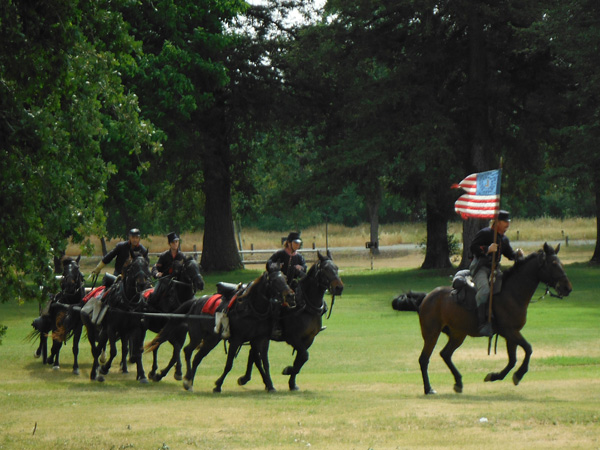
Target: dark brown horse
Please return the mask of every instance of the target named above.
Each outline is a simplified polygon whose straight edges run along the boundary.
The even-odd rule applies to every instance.
[[[513,375],[513,383],[517,386],[528,370],[532,347],[520,333],[526,322],[527,309],[531,299],[540,282],[555,289],[560,297],[569,295],[572,286],[557,255],[560,245],[554,249],[546,243],[542,249],[517,262],[504,273],[501,292],[493,297],[493,322],[494,332],[506,339],[508,363],[500,372],[489,373],[485,378],[485,382],[501,380],[515,367],[517,359],[516,349],[519,345],[525,352],[523,363]],[[428,294],[419,302],[420,295],[413,292],[412,296],[417,298],[419,318],[424,344],[419,360],[424,386],[424,394],[436,394],[435,390],[431,387],[428,375],[428,366],[431,355],[442,332],[448,335],[448,342],[440,354],[455,378],[454,392],[462,393],[463,386],[461,374],[454,365],[451,358],[455,350],[461,346],[467,336],[478,337],[478,321],[476,311],[471,311],[458,304],[450,287],[438,287]],[[410,309],[403,300],[394,299],[394,309]],[[413,302],[414,298],[406,301]]]
[[[326,309],[324,295],[327,290],[334,296],[342,294],[344,286],[338,274],[338,268],[332,259],[330,251],[325,257],[318,252],[318,261],[309,270],[306,276],[300,281],[296,290],[296,308],[283,308],[281,316],[283,336],[282,340],[291,345],[296,353],[296,357],[292,366],[287,366],[283,371],[283,375],[289,375],[288,385],[290,390],[294,391],[299,389],[296,383],[296,377],[309,358],[309,349],[322,328],[322,317]],[[256,354],[251,346],[246,373],[238,379],[238,384],[245,385],[251,378],[252,365],[256,362]]]

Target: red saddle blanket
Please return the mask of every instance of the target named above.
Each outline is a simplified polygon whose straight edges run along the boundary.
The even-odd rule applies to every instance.
[[[101,295],[104,290],[105,290],[106,286],[102,285],[95,288],[91,291],[83,298],[83,302],[86,303],[89,299],[97,297]]]
[[[203,307],[201,311],[203,314],[207,314],[214,315],[222,300],[222,294],[215,294],[209,298]],[[234,295],[230,301],[227,307],[228,312],[231,309],[237,298],[237,295]]]
[[[206,314],[214,315],[217,309],[221,302],[222,296],[221,294],[214,294],[207,300],[203,307],[201,313]]]

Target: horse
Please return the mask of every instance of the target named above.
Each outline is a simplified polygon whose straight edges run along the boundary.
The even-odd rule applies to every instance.
[[[225,306],[230,306],[227,314],[230,328],[229,347],[226,364],[223,373],[215,383],[214,393],[220,393],[226,376],[233,366],[233,361],[243,343],[248,342],[258,350],[259,367],[267,391],[275,391],[270,375],[268,357],[269,336],[271,331],[271,299],[276,298],[282,301],[293,301],[294,293],[287,283],[285,277],[280,270],[279,264],[273,264],[262,275],[235,294],[231,300],[226,299]],[[194,316],[186,319],[171,319],[167,325],[154,340],[145,346],[146,351],[151,350],[156,343],[164,342],[183,322],[187,324],[190,342],[184,349],[187,370],[182,384],[186,390],[192,391],[194,379],[197,368],[203,359],[222,340],[222,335],[216,331],[215,322],[212,316],[205,313],[207,303],[213,296],[207,295],[185,302],[174,314]],[[191,357],[195,349],[198,349],[192,364]]]
[[[291,391],[299,390],[296,381],[296,377],[309,358],[309,349],[322,328],[322,317],[326,310],[324,295],[327,290],[334,296],[342,294],[344,286],[338,274],[338,268],[334,263],[329,250],[326,257],[317,252],[318,260],[309,270],[306,276],[300,281],[296,290],[296,308],[283,308],[281,313],[282,331],[282,340],[291,345],[296,353],[296,357],[292,366],[288,366],[283,370],[282,375],[289,375],[288,386]],[[252,365],[256,363],[256,351],[251,347],[247,364],[246,373],[238,379],[238,385],[244,385],[251,379]]]
[[[159,314],[156,316],[149,314],[144,317],[144,326],[157,334],[166,324],[169,318],[159,317],[160,313],[172,313],[182,304],[193,297],[196,292],[204,289],[204,281],[201,275],[198,262],[193,257],[189,256],[182,261],[174,261],[173,266],[173,273],[162,278],[160,283],[164,283],[164,288],[155,289],[148,298],[148,312]],[[181,327],[177,335],[170,339],[173,349],[172,356],[167,366],[159,372],[157,359],[158,345],[153,349],[153,363],[149,375],[150,379],[157,382],[166,376],[170,369],[175,365],[175,380],[182,380],[182,365],[180,357],[181,346],[179,342],[184,341],[187,333],[186,327]]]
[[[90,380],[104,381],[104,375],[108,374],[112,363],[117,354],[116,343],[121,338],[123,347],[122,372],[127,373],[126,360],[126,344],[130,339],[134,344],[131,349],[132,359],[137,365],[137,380],[141,383],[149,383],[143,368],[141,353],[142,345],[145,334],[145,329],[142,324],[142,315],[135,314],[146,309],[146,303],[141,293],[151,286],[150,279],[150,271],[145,257],[134,254],[124,265],[121,277],[111,286],[106,291],[101,300],[102,304],[107,307],[105,315],[96,323],[93,319],[92,308],[81,308],[81,319],[86,328],[92,352],[93,362],[90,376]],[[100,366],[99,361],[100,356],[107,343],[110,343],[110,352],[109,359],[104,365]]]
[[[517,359],[516,354],[518,345],[524,350],[525,356],[522,364],[512,376],[513,384],[518,385],[528,370],[532,347],[520,333],[526,322],[527,309],[532,297],[540,282],[556,290],[559,297],[568,296],[572,289],[571,283],[558,256],[560,244],[554,249],[545,242],[542,249],[518,261],[503,274],[502,287],[499,294],[495,294],[492,300],[494,333],[505,338],[509,363],[499,372],[488,373],[483,381],[488,382],[502,380],[515,367]],[[455,379],[454,390],[457,394],[463,391],[462,376],[453,363],[451,358],[455,350],[461,346],[467,336],[479,337],[477,313],[457,303],[451,287],[438,287],[429,293],[412,293],[409,299],[394,299],[393,304],[394,309],[418,311],[420,324],[424,345],[419,359],[425,395],[437,394],[429,382],[428,367],[430,357],[442,332],[448,335],[448,341],[440,354]]]
[[[72,320],[75,305],[81,306],[85,291],[85,284],[83,275],[80,270],[79,264],[81,255],[75,260],[69,257],[64,258],[62,262],[63,270],[61,281],[61,291],[54,296],[40,316],[31,323],[35,330],[33,334],[40,334],[40,343],[34,355],[37,359],[42,356],[44,364],[49,364],[53,366],[53,370],[60,370],[59,358],[62,345],[72,336],[73,340],[72,352],[74,356],[73,373],[79,375],[78,357],[79,349],[79,343],[82,332],[82,324],[80,320]],[[47,356],[47,337],[51,331],[53,342],[49,356]]]

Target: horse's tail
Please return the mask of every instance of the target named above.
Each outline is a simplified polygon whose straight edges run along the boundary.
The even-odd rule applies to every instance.
[[[427,294],[426,292],[414,292],[410,291],[400,295],[392,300],[392,306],[394,310],[403,311],[414,311],[418,312],[421,304],[423,300]]]
[[[186,319],[185,317],[175,317],[169,319],[165,326],[160,331],[150,342],[144,345],[143,349],[145,353],[152,352],[169,339],[174,330],[178,328]],[[197,304],[198,300],[196,297],[187,301],[178,307],[172,314],[185,315],[189,315],[193,308]]]

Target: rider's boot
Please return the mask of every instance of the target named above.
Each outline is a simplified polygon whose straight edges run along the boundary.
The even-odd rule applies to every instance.
[[[488,310],[487,304],[483,304],[478,306],[478,318],[479,326],[478,331],[481,336],[485,336],[489,337],[493,336],[493,330],[490,321],[488,321],[486,317],[487,315],[487,308]]]

